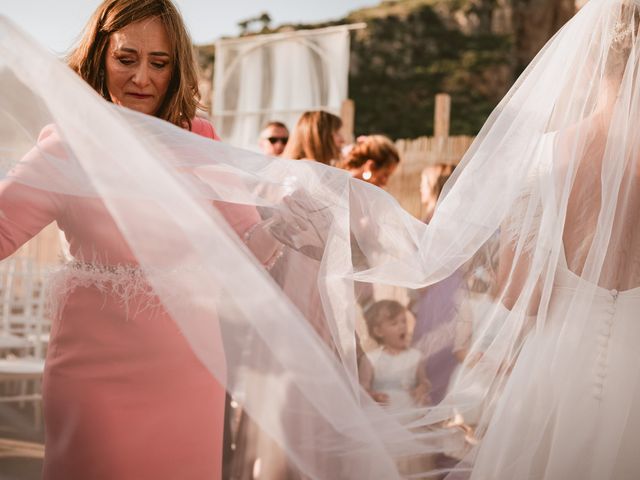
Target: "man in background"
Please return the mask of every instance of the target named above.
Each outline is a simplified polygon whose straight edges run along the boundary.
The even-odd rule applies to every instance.
[[[260,134],[259,143],[259,147],[264,154],[272,156],[280,156],[284,150],[289,138],[289,132],[285,124],[277,121],[273,121],[268,123]]]

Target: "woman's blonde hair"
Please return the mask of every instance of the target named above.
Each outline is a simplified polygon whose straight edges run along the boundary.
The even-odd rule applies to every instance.
[[[76,47],[67,58],[68,65],[107,100],[111,101],[105,80],[105,60],[111,34],[133,23],[150,18],[159,18],[165,27],[172,49],[172,76],[164,100],[155,116],[181,127],[190,126],[200,104],[196,63],[194,57],[191,40],[179,11],[170,0],[105,0],[97,9],[88,23],[81,39]]]
[[[371,135],[367,136],[359,137],[356,143],[348,153],[343,163],[342,168],[349,169],[354,169],[362,167],[368,160],[372,160],[375,165],[374,170],[376,170],[400,163],[400,157],[398,151],[392,141],[387,137],[383,135]]]
[[[342,120],[337,116],[325,111],[309,111],[302,114],[295,127],[284,151],[282,157],[292,159],[307,159],[312,160],[329,165],[340,159],[340,151],[332,135],[342,127]]]

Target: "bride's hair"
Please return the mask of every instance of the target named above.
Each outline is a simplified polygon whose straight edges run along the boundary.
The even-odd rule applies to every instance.
[[[106,99],[111,101],[105,80],[105,59],[111,34],[133,23],[152,18],[160,18],[165,28],[172,48],[173,68],[172,77],[165,98],[155,116],[182,127],[189,126],[196,113],[200,99],[196,67],[191,40],[183,20],[176,6],[169,0],[105,0],[98,8],[90,19],[80,40],[67,59],[69,66]]]
[[[640,23],[640,5],[633,0],[623,0],[620,4],[616,22],[612,29],[606,29],[608,36],[604,41],[609,43],[606,55],[605,71],[609,77],[621,78],[626,66],[633,48],[637,40]]]

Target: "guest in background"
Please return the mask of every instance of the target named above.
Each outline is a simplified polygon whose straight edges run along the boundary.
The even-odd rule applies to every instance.
[[[356,143],[344,149],[344,158],[340,167],[350,172],[353,177],[368,182],[381,188],[385,187],[400,162],[400,156],[394,144],[388,137],[381,135],[358,136]],[[373,285],[366,283],[356,282],[356,297],[362,308],[366,310],[374,301]],[[352,243],[352,252],[354,265],[360,265],[364,269],[368,262],[355,239]],[[360,221],[363,226],[370,220],[364,217]]]
[[[381,135],[370,135],[368,136],[360,136],[352,147],[346,152],[342,167],[350,172],[352,176],[368,182],[382,188],[386,186],[391,176],[395,171],[400,161],[400,156],[394,144],[388,137]]]
[[[260,150],[266,155],[273,156],[281,156],[284,151],[289,139],[289,131],[284,123],[277,121],[270,121],[265,127],[260,134],[259,141]]]
[[[361,384],[373,399],[390,411],[399,422],[409,424],[422,415],[419,408],[430,404],[429,390],[430,386],[426,373],[425,360],[421,352],[409,346],[409,335],[407,323],[407,309],[397,301],[386,299],[374,303],[366,312],[366,322],[370,337],[377,342],[379,347],[367,353],[361,358],[359,366],[359,376]],[[422,455],[414,456],[410,455],[396,461],[400,473],[407,476],[428,470],[431,466],[432,457]]]
[[[440,402],[446,393],[450,378],[458,363],[453,350],[453,346],[455,335],[455,325],[453,321],[457,315],[458,307],[457,293],[464,281],[464,274],[460,270],[442,281],[416,292],[416,301],[412,303],[412,310],[416,318],[416,323],[413,336],[413,342],[415,347],[420,349],[429,359],[427,374],[432,383],[432,398],[435,404]],[[426,223],[432,217],[440,194],[444,185],[454,170],[452,165],[438,164],[424,168],[421,178],[421,194],[423,205],[426,211]]]
[[[427,224],[431,219],[435,210],[437,202],[445,184],[453,172],[455,166],[450,164],[439,163],[425,167],[422,172],[420,187],[421,202],[423,206],[423,219]]]
[[[329,165],[336,166],[340,164],[341,150],[345,143],[342,133],[342,120],[337,116],[325,111],[308,111],[302,114],[295,127],[284,151],[282,156],[291,159],[301,159],[312,160]]]
[[[461,303],[460,292],[464,291],[466,281],[464,269],[460,269],[448,277],[426,288],[412,292],[411,309],[415,316],[416,322],[413,334],[413,347],[421,351],[427,361],[425,373],[431,383],[430,397],[434,405],[440,403],[446,395],[450,381],[459,364],[457,356],[456,337],[457,320]],[[420,191],[425,223],[429,222],[433,215],[439,198],[445,184],[453,172],[455,166],[447,164],[436,164],[424,168],[421,175]],[[458,461],[439,453],[433,460],[438,468],[449,468],[455,465]]]
[[[379,347],[373,351],[366,354],[369,361],[360,367],[364,371],[360,382],[373,399],[391,409],[403,410],[428,404],[429,382],[425,374],[424,361],[420,351],[409,347],[409,336],[407,326],[407,311],[405,307],[395,300],[380,300],[371,306],[366,314],[367,327],[371,338],[375,339]]]

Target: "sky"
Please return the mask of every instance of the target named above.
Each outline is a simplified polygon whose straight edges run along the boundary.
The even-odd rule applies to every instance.
[[[295,22],[315,22],[341,18],[351,11],[361,7],[377,5],[380,0],[178,0],[174,0],[180,9],[194,41],[197,44],[211,43],[222,36],[232,36],[239,33],[237,22],[267,12],[273,20],[272,26]],[[88,19],[102,0],[0,0],[0,15],[6,16],[37,39],[45,47],[58,54],[65,53],[78,37]]]

